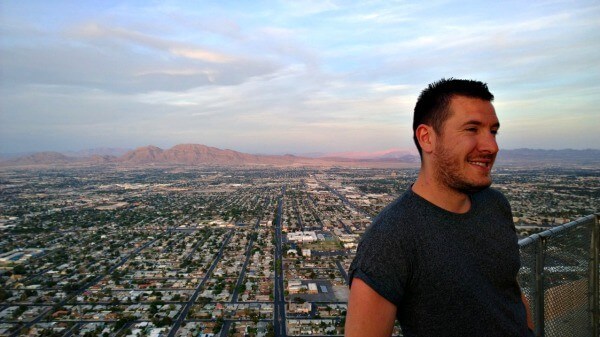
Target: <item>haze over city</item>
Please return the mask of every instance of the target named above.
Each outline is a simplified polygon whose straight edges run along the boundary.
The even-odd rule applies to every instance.
[[[418,2],[266,1],[253,2],[113,1],[94,2],[54,1],[1,2],[0,8],[0,153],[47,151],[71,151],[101,147],[133,148],[151,144],[164,148],[183,143],[203,144],[245,152],[266,154],[359,151],[372,152],[393,148],[412,149],[411,128],[412,109],[419,93],[427,84],[443,77],[472,78],[487,82],[496,97],[495,106],[502,125],[498,140],[502,148],[580,149],[597,148],[600,141],[598,110],[600,103],[600,71],[597,58],[600,53],[600,5],[594,1],[515,1],[492,3],[444,1]]]

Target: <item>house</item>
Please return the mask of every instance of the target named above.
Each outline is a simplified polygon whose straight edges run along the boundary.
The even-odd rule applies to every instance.
[[[312,304],[310,302],[298,303],[294,303],[292,302],[288,304],[288,312],[290,313],[307,314],[311,312],[312,308]]]

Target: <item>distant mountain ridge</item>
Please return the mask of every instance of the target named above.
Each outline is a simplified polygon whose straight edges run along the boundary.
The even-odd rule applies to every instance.
[[[27,155],[2,161],[2,163],[16,163],[26,165],[32,165],[50,163],[63,164],[67,164],[73,162],[74,157],[70,157],[58,152],[46,151],[48,152],[40,152]]]
[[[370,153],[360,153],[354,152],[340,153],[335,156],[320,157],[314,158],[290,155],[263,155],[249,154],[227,149],[221,149],[199,144],[180,144],[165,150],[152,145],[140,147],[118,156],[104,154],[100,151],[90,151],[93,155],[82,157],[70,156],[57,152],[41,152],[14,158],[0,160],[0,166],[52,165],[89,164],[93,165],[104,164],[127,165],[163,164],[194,165],[235,166],[251,165],[274,166],[331,166],[340,165],[344,166],[381,167],[393,167],[397,166],[416,167],[420,162],[419,156],[406,151],[398,150],[389,150]],[[574,150],[570,149],[560,150],[516,149],[500,151],[497,158],[497,165],[538,165],[542,164],[563,165],[600,165],[600,150],[591,149],[583,150]],[[346,154],[351,158],[342,157]]]
[[[115,160],[118,162],[143,164],[148,163],[199,164],[224,165],[244,165],[248,164],[267,165],[276,165],[293,164],[298,159],[305,159],[311,162],[311,158],[293,157],[288,155],[284,156],[256,155],[247,154],[227,149],[224,150],[199,144],[179,144],[167,150],[163,150],[155,146],[151,146],[141,147],[126,153]]]
[[[496,161],[499,165],[506,164],[539,164],[543,163],[547,164],[564,165],[568,166],[577,165],[600,165],[600,150],[596,149],[592,149],[576,150],[572,149],[550,150],[519,148],[521,149],[502,150],[498,153]]]
[[[307,165],[324,166],[332,164],[326,160],[288,155],[257,155],[247,154],[227,149],[224,150],[199,144],[180,144],[166,150],[150,145],[131,150],[120,156],[102,155],[96,155],[84,157],[67,156],[58,152],[42,152],[4,160],[0,161],[0,165],[8,166],[46,165],[107,164],[140,165],[151,164],[165,164],[230,166],[251,165],[278,166],[298,166]]]
[[[91,157],[96,155],[101,156],[121,156],[132,149],[124,148],[116,148],[102,147],[104,148],[99,148],[87,149],[78,151],[74,151],[64,152],[63,154],[68,156],[79,157]]]

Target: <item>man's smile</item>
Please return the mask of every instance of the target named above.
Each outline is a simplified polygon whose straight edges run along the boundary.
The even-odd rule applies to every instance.
[[[468,163],[479,166],[487,168],[491,166],[491,161],[470,161],[469,159]]]

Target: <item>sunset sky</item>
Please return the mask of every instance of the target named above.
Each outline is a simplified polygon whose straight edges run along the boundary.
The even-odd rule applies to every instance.
[[[444,77],[471,78],[487,82],[496,97],[495,106],[502,126],[498,138],[501,148],[583,149],[600,147],[600,1],[156,1],[39,1],[0,1],[0,153],[76,150],[105,147],[133,148],[150,144],[165,148],[182,143],[194,143],[252,153],[289,153],[374,151],[392,148],[412,149],[411,128],[412,110],[419,92],[429,83]]]

